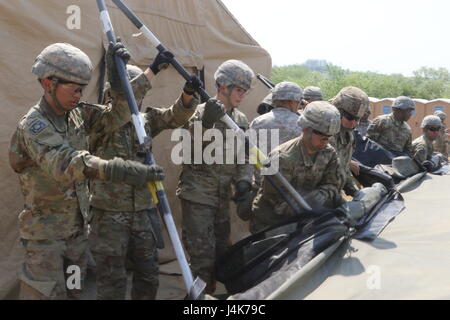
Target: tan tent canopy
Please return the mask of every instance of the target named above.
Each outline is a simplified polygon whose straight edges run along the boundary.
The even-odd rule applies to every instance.
[[[2,193],[0,212],[0,298],[15,297],[11,291],[17,287],[16,272],[23,256],[18,234],[17,217],[23,205],[23,200],[16,175],[9,166],[7,151],[10,138],[19,120],[42,94],[42,89],[30,71],[34,59],[44,47],[55,42],[69,42],[89,54],[95,68],[93,78],[83,98],[90,102],[97,102],[98,81],[106,43],[101,28],[96,2],[91,0],[70,1],[66,0],[17,0],[0,2],[0,20],[1,58],[0,97],[2,104],[0,111],[1,152],[0,159],[0,189]],[[213,72],[226,59],[239,59],[248,64],[255,72],[270,76],[271,68],[271,58],[242,27],[219,0],[154,0],[150,1],[126,0],[127,4],[155,34],[166,47],[172,51],[183,65],[191,70],[204,68],[206,88],[211,95],[215,94]],[[156,55],[156,51],[143,35],[134,36],[138,31],[112,3],[106,0],[116,35],[120,36],[133,57],[130,62],[145,68]],[[172,104],[181,92],[184,81],[172,67],[159,74],[152,82],[153,87],[143,104],[161,107]],[[179,170],[170,160],[170,152],[174,143],[170,143],[170,132],[165,132],[155,140],[155,160],[167,169],[166,185],[172,210],[178,226],[179,202],[174,193],[178,179]],[[251,121],[256,114],[256,107],[267,93],[267,89],[255,82],[254,88],[241,108]],[[234,238],[240,238],[247,229],[234,218]],[[161,258],[168,259],[172,256],[169,239]]]

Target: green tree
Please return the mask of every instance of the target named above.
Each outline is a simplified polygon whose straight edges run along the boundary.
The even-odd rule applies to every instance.
[[[291,81],[296,83],[303,87],[313,85],[321,88],[326,99],[333,97],[340,89],[346,86],[355,86],[360,88],[366,92],[370,96],[380,98],[384,98],[389,97],[394,98],[398,96],[403,95],[415,98],[421,98],[429,100],[439,98],[450,98],[450,72],[444,68],[435,69],[427,67],[422,67],[413,72],[414,77],[407,77],[400,74],[392,74],[388,75],[371,72],[355,72],[345,69],[322,60],[317,60],[311,59],[302,64],[274,67],[272,74],[272,80],[276,83],[283,81]]]

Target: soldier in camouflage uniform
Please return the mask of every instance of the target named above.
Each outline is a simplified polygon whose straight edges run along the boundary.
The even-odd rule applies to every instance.
[[[313,209],[320,209],[328,207],[337,207],[343,203],[339,190],[342,183],[342,178],[340,174],[338,155],[335,150],[329,143],[329,139],[340,131],[340,113],[333,105],[324,101],[318,101],[308,104],[299,120],[299,124],[303,129],[302,135],[283,144],[274,149],[269,155],[272,161],[277,158],[279,165],[279,171],[304,198]],[[252,215],[250,222],[250,230],[253,234],[269,226],[276,224],[293,215],[293,211],[265,178],[253,202]]]
[[[435,152],[437,152],[441,153],[444,157],[448,158],[449,157],[448,150],[448,141],[447,143],[448,130],[445,123],[447,116],[443,111],[436,111],[435,110],[434,115],[439,117],[441,119],[442,123],[440,134],[437,139],[433,142],[433,147]]]
[[[262,136],[266,139],[258,140],[258,147],[263,153],[267,154],[280,144],[284,143],[301,135],[301,129],[297,124],[299,116],[297,112],[303,97],[303,93],[301,87],[292,82],[280,82],[271,91],[273,109],[269,112],[256,118],[251,122],[250,127],[258,133],[258,139],[263,138],[259,136],[259,132],[262,128],[267,130],[267,135]],[[260,187],[261,181],[261,176],[257,169],[254,173],[255,192]],[[272,130],[276,130],[279,139],[275,145],[272,145]]]
[[[216,98],[226,107],[216,108],[211,100],[205,104],[199,105],[195,114],[187,126],[192,132],[196,123],[200,120],[204,130],[213,127],[223,135],[223,164],[214,163],[210,164],[194,164],[184,163],[180,177],[177,194],[181,200],[182,214],[182,235],[183,241],[190,258],[190,263],[194,276],[200,276],[207,284],[206,293],[213,293],[215,289],[215,279],[214,272],[216,257],[221,256],[230,245],[230,226],[229,205],[232,183],[234,183],[236,191],[232,199],[238,202],[245,200],[250,194],[253,169],[251,164],[237,164],[236,157],[233,164],[226,163],[226,154],[233,151],[230,141],[227,141],[225,132],[227,128],[225,124],[217,121],[226,113],[244,130],[248,129],[248,121],[245,115],[237,109],[250,89],[254,73],[244,62],[236,60],[229,60],[221,64],[214,74],[217,90]],[[202,152],[212,143],[204,142],[202,146]],[[192,141],[192,146],[200,141]]]
[[[101,180],[91,180],[91,202],[93,217],[91,225],[90,243],[97,265],[96,271],[97,281],[97,298],[102,300],[106,299],[125,300],[127,277],[125,266],[127,255],[132,263],[133,279],[131,294],[131,299],[155,299],[159,283],[158,278],[159,269],[157,248],[163,248],[160,222],[156,208],[153,202],[147,185],[133,186],[120,183],[106,183]],[[150,138],[159,134],[162,130],[176,128],[184,125],[193,114],[199,101],[193,95],[201,84],[199,79],[193,75],[191,82],[186,83],[184,91],[173,105],[167,108],[160,108],[148,107],[142,115],[144,120],[146,133]],[[131,121],[115,131],[97,134],[90,137],[91,149],[94,154],[105,159],[111,159],[119,157],[144,163],[145,155],[140,149],[134,126]],[[143,73],[141,69],[135,66],[127,65],[128,74],[131,79],[139,78],[148,79],[162,68],[157,65],[166,64],[172,55],[167,51],[159,54],[149,68]],[[142,91],[136,93],[136,101],[140,110],[145,93],[152,87],[147,79]]]
[[[412,113],[415,109],[415,103],[410,97],[400,96],[394,100],[392,108],[393,113],[386,115],[382,115],[375,118],[369,127],[367,133],[367,137],[378,143],[383,147],[390,151],[392,151],[397,155],[407,155],[412,156],[412,134],[411,129],[407,122],[410,118]]]
[[[358,190],[358,188],[353,180],[352,173],[350,169],[351,165],[356,167],[352,169],[357,173],[360,171],[357,162],[352,162],[352,156],[356,146],[355,143],[355,139],[353,131],[359,120],[365,113],[369,106],[369,102],[367,94],[359,88],[353,87],[345,87],[333,98],[330,101],[339,111],[341,115],[341,130],[332,138],[330,142],[337,151],[341,163],[342,175],[345,177],[343,183],[342,189],[349,195],[353,196]]]
[[[428,115],[422,120],[421,127],[423,131],[423,135],[419,137],[412,142],[412,148],[413,152],[412,154],[413,158],[417,160],[421,164],[425,162],[426,160],[430,160],[433,153],[433,141],[435,141],[439,135],[442,125],[441,119],[439,117],[432,115]]]
[[[25,262],[21,268],[19,275],[21,282],[21,299],[64,299],[68,297],[79,298],[81,291],[76,287],[66,291],[65,269],[69,265],[78,266],[82,279],[85,273],[87,240],[86,228],[91,218],[89,209],[88,178],[96,178],[107,181],[122,182],[139,186],[151,180],[161,180],[165,177],[159,166],[146,166],[133,161],[125,161],[121,159],[107,160],[91,155],[88,151],[87,136],[93,133],[115,131],[130,120],[130,112],[123,99],[118,98],[113,106],[94,105],[79,101],[83,90],[91,78],[92,65],[87,55],[76,47],[65,43],[55,43],[44,49],[35,60],[32,71],[37,76],[44,91],[43,97],[20,121],[11,141],[10,148],[10,164],[18,174],[25,201],[24,209],[19,215],[20,236],[26,252]],[[108,57],[116,54],[123,58],[129,58],[129,54],[120,42],[108,49]],[[142,83],[138,78],[132,85],[137,91]],[[122,92],[114,91],[113,96],[121,96]]]
[[[268,153],[278,145],[271,145],[271,130],[278,130],[279,144],[280,144],[297,137],[301,135],[301,130],[297,123],[299,116],[297,112],[303,97],[303,93],[301,87],[292,82],[280,82],[272,90],[272,104],[275,108],[269,112],[254,119],[250,124],[250,128],[258,131],[261,129],[268,129],[266,144],[262,145],[258,142],[258,146],[263,152]]]

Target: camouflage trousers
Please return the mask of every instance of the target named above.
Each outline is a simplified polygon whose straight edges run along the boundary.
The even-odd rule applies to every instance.
[[[25,261],[19,272],[19,278],[21,282],[20,297],[21,300],[52,300],[75,299],[80,299],[82,291],[84,287],[84,280],[86,273],[86,251],[88,247],[88,243],[86,234],[80,230],[80,233],[70,238],[59,240],[38,240],[40,241],[22,239],[26,254]]]
[[[92,208],[93,219],[91,223],[91,231],[89,238],[91,249],[96,263],[97,291],[97,300],[125,300],[126,296],[127,277],[126,266],[127,257],[131,260],[133,274],[131,296],[132,300],[152,300],[156,298],[159,282],[158,276],[159,274],[158,255],[152,223],[149,214],[157,214],[155,210],[145,210],[134,212],[115,212]]]
[[[181,199],[182,213],[182,235],[183,243],[189,255],[191,268],[194,277],[200,277],[207,285],[205,292],[211,294],[215,291],[215,264],[216,258],[224,254],[231,244],[230,241],[230,226],[229,203],[228,201],[221,202],[220,208],[197,203]]]

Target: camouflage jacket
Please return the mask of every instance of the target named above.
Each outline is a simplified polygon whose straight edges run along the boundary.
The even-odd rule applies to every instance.
[[[130,113],[124,98],[119,98],[123,93],[112,93],[118,97],[114,106],[94,105],[82,102],[73,110],[59,117],[43,98],[21,119],[10,143],[10,163],[13,169],[18,173],[22,192],[25,198],[24,210],[19,215],[20,236],[25,239],[36,240],[49,239],[53,240],[66,238],[82,230],[84,224],[90,221],[88,191],[88,180],[84,173],[90,158],[87,136],[101,132],[111,132],[118,129],[130,120]],[[133,84],[133,88],[139,88],[142,84],[142,79],[136,79]]]
[[[301,128],[300,128],[297,123],[300,114],[290,111],[289,109],[282,107],[276,107],[271,111],[256,118],[250,123],[250,128],[255,130],[264,129],[268,129],[267,136],[267,140],[263,141],[258,141],[258,147],[266,154],[267,154],[278,145],[300,136],[302,132]],[[278,129],[279,143],[276,145],[272,145],[271,134],[271,129]],[[261,143],[263,142],[268,142],[265,144]]]
[[[274,149],[270,154],[271,162],[278,158],[279,164],[279,171],[296,190],[309,202],[307,195],[315,191],[321,193],[327,203],[334,207],[341,203],[341,199],[339,189],[343,179],[339,175],[340,170],[340,165],[337,154],[334,148],[329,145],[312,156],[307,153],[303,140],[303,135],[285,143]],[[279,215],[292,215],[292,212],[284,200],[265,178],[262,186],[258,191],[253,204],[253,210],[255,215],[272,215],[273,212]]]
[[[440,132],[440,134],[437,138],[433,143],[433,147],[435,152],[438,152],[442,154],[446,157],[448,158],[449,154],[448,153],[448,145],[446,133],[447,128],[444,126],[443,126]]]
[[[413,151],[412,156],[420,163],[424,162],[426,160],[430,160],[433,153],[433,147],[432,142],[423,135],[413,141],[412,145]]]
[[[153,206],[149,191],[148,186],[137,187],[121,183],[112,183],[100,180],[91,180],[91,206],[110,211],[138,211],[151,208]],[[104,159],[111,159],[115,157],[119,157],[128,160],[138,161],[143,163],[145,159],[139,152],[139,142],[133,124],[130,122],[125,125],[116,131],[103,134],[102,133],[90,137],[90,145],[92,153]],[[151,107],[147,108],[143,116],[145,123],[145,129],[147,134],[150,138],[155,136],[165,129],[171,129],[179,127],[185,124],[193,114],[199,101],[195,97],[187,107],[183,105],[182,96],[174,104],[168,108],[157,108]]]
[[[367,137],[378,143],[383,147],[387,149],[406,153],[412,156],[412,134],[410,126],[405,122],[401,122],[395,119],[392,113],[387,115],[382,115],[375,118],[369,127],[367,133]]]
[[[340,189],[347,188],[351,190],[357,191],[358,190],[353,180],[352,175],[350,168],[350,161],[351,163],[353,153],[356,147],[356,144],[353,131],[346,131],[342,130],[330,139],[330,143],[335,149],[338,155],[340,163],[341,176],[343,180],[343,184]]]
[[[195,144],[202,143],[201,147],[202,153],[209,150],[215,143],[207,141],[203,143],[197,139],[194,133],[196,125],[200,127],[204,133],[206,129],[201,126],[201,120],[204,110],[205,104],[201,104],[194,115],[185,127],[189,129],[191,133],[191,147],[192,155],[190,164],[186,163],[182,164],[182,168],[176,194],[180,198],[193,202],[217,207],[221,201],[229,201],[231,194],[231,183],[243,180],[252,183],[253,165],[244,162],[246,157],[243,157],[242,153],[236,153],[236,147],[237,143],[233,143],[234,139],[227,139],[226,131],[231,132],[223,122],[219,121],[215,123],[214,128],[219,130],[222,134],[223,147],[216,149],[223,155],[215,155],[222,159],[222,163],[206,164],[203,158],[201,164],[194,164],[194,156]],[[245,131],[248,129],[248,121],[245,115],[235,107],[228,115],[236,122],[239,127]],[[237,162],[236,154],[242,156],[244,161]],[[227,154],[232,155],[234,151],[234,158],[227,160]]]

